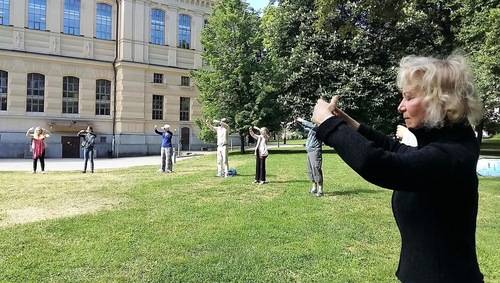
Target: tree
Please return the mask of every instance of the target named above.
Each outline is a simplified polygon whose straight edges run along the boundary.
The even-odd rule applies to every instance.
[[[460,9],[453,15],[460,21],[459,32],[457,37],[462,49],[469,55],[476,78],[478,90],[485,105],[485,116],[484,123],[478,129],[480,139],[483,126],[489,133],[496,133],[500,132],[500,84],[498,80],[500,76],[500,1],[496,0],[461,0],[456,2],[460,5]]]
[[[452,52],[455,33],[450,27],[452,21],[451,14],[453,7],[444,1],[413,0],[409,1],[385,0],[350,0],[346,1],[334,0],[284,0],[278,2],[277,12],[267,8],[264,14],[264,18],[271,12],[277,23],[267,25],[267,32],[264,42],[274,50],[273,62],[280,67],[281,88],[278,96],[289,111],[304,115],[310,114],[313,106],[320,97],[329,98],[334,95],[341,95],[342,107],[361,122],[367,122],[382,131],[392,132],[401,119],[396,109],[400,99],[400,93],[395,84],[396,68],[401,58],[409,54],[424,55],[433,55],[448,54]]]
[[[241,142],[241,151],[244,152],[244,139],[248,132],[248,126],[262,123],[272,119],[276,103],[272,96],[272,92],[263,82],[263,77],[267,67],[265,60],[258,60],[257,55],[262,55],[263,46],[259,31],[259,14],[245,2],[241,0],[222,0],[216,2],[212,11],[212,15],[202,32],[201,41],[204,49],[201,55],[207,68],[192,71],[191,74],[200,93],[198,99],[201,105],[202,118],[196,122],[201,129],[200,138],[204,140],[214,140],[214,136],[205,125],[204,121],[225,117],[229,119],[231,128],[239,133]],[[273,126],[265,124],[272,130]]]

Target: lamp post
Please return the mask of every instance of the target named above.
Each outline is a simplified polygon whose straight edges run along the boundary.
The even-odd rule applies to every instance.
[[[177,141],[177,155],[179,158],[180,154],[180,150],[181,138],[181,132],[179,128],[179,135]]]
[[[176,159],[177,155],[175,147],[173,147],[173,163],[176,163]],[[177,136],[177,130],[175,127],[174,132],[174,136]],[[178,140],[178,137],[177,138]]]

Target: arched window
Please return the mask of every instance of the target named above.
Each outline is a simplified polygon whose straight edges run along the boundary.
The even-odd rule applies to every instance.
[[[190,49],[191,35],[191,17],[187,15],[183,14],[181,14],[180,16],[179,14],[178,31],[178,47],[181,48],[186,49]]]
[[[46,30],[46,0],[29,0],[28,7],[28,28],[30,29],[41,30]]]
[[[100,39],[111,40],[112,38],[111,34],[112,32],[112,6],[104,3],[99,3],[97,4],[96,13],[96,38]]]
[[[44,112],[44,98],[45,76],[38,73],[29,73],[27,76],[27,97],[26,112]]]
[[[80,34],[80,0],[65,0],[64,3],[64,24],[63,31],[65,34],[78,35]]]
[[[0,110],[7,110],[7,100],[8,82],[8,72],[2,71],[0,69]]]
[[[161,10],[157,9],[152,9],[151,14],[151,43],[153,44],[164,45],[165,43],[165,39],[164,41],[165,35],[165,12]]]
[[[0,25],[9,25],[10,6],[10,0],[0,0]]]
[[[102,79],[98,79],[100,80],[96,80],[96,101],[95,114],[98,115],[110,115],[111,93],[111,81]]]

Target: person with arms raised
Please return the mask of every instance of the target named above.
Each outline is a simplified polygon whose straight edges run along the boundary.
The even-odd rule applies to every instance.
[[[334,147],[339,156],[353,169],[366,180],[381,187],[393,190],[392,203],[393,212],[401,237],[401,247],[399,265],[396,275],[403,283],[478,283],[483,281],[476,255],[476,226],[478,207],[478,179],[475,171],[479,155],[479,144],[475,136],[472,126],[478,124],[483,116],[483,107],[478,97],[472,73],[465,57],[455,55],[444,59],[410,56],[401,59],[396,83],[402,92],[402,99],[397,109],[402,115],[407,127],[417,138],[417,147],[406,145],[355,120],[338,108],[339,97],[335,95],[330,102],[319,100],[314,109],[313,120],[318,126],[317,137],[328,145]]]

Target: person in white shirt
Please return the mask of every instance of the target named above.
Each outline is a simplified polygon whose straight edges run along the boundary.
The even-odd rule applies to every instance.
[[[208,127],[213,131],[216,132],[217,138],[217,160],[218,170],[216,176],[228,178],[228,146],[227,148],[228,143],[228,139],[230,128],[225,117],[220,120],[213,120],[213,124],[214,123],[218,124],[218,126],[214,126],[207,122]]]
[[[419,145],[415,136],[409,129],[404,126],[400,125],[397,126],[396,136],[402,143],[407,145],[409,146],[416,147]]]

